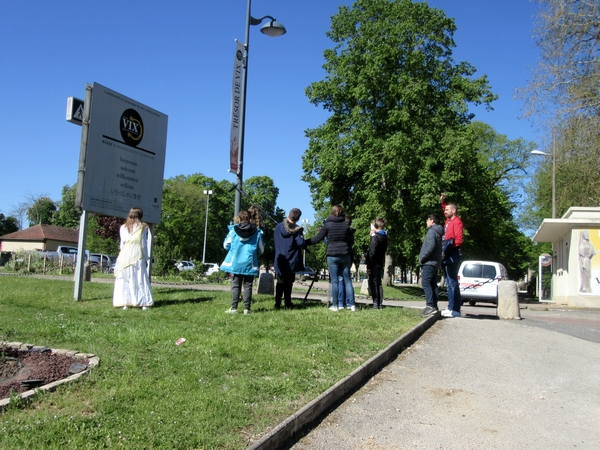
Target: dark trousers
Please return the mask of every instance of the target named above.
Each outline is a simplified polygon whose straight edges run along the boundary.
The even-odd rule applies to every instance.
[[[383,290],[382,286],[383,268],[376,266],[370,269],[371,271],[369,275],[368,281],[369,287],[373,301],[373,308],[379,308],[382,306],[383,298]]]
[[[293,273],[291,274],[281,275],[277,275],[276,291],[275,298],[275,307],[279,308],[281,305],[282,296],[284,298],[285,306],[290,308],[292,305],[291,295],[293,284],[295,280],[295,274]]]
[[[244,290],[244,309],[250,310],[251,303],[252,297],[252,290],[253,286],[254,276],[249,275],[245,275],[233,274],[231,285],[232,299],[232,309],[237,309],[242,283]]]
[[[458,271],[461,263],[459,258],[451,263],[444,266],[446,277],[446,283],[448,299],[448,309],[455,311],[460,312],[462,303],[461,298],[459,285],[458,278]]]
[[[435,309],[438,309],[438,298],[437,294],[438,290],[437,281],[437,275],[438,271],[437,266],[433,265],[422,265],[422,285],[425,295],[426,301],[426,305]]]

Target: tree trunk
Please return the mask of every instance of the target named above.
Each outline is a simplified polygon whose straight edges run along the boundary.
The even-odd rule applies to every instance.
[[[385,268],[383,276],[382,285],[392,286],[393,284],[394,269],[393,262],[391,255],[387,254],[386,254],[385,258],[385,262],[384,264]]]

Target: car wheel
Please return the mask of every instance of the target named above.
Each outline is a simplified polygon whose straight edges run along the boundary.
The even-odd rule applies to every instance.
[[[476,301],[469,301],[469,305],[471,306],[475,306],[476,305]]]

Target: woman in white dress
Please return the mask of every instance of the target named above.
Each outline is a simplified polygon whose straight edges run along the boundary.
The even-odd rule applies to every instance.
[[[142,222],[143,213],[142,209],[134,207],[130,211],[125,223],[120,227],[120,252],[116,262],[114,271],[115,281],[113,299],[113,306],[125,309],[129,307],[141,307],[144,311],[153,305],[153,300],[149,278],[148,263],[148,234],[147,225]]]

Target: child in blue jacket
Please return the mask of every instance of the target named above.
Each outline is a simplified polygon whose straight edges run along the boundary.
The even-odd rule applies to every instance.
[[[249,314],[251,306],[253,281],[255,276],[258,276],[259,272],[258,256],[264,252],[264,245],[262,237],[263,231],[250,222],[250,216],[248,211],[241,211],[239,214],[240,223],[231,227],[223,245],[228,252],[219,270],[233,274],[231,285],[232,301],[231,308],[225,313],[236,313],[242,284],[243,282],[244,290],[244,314]]]

